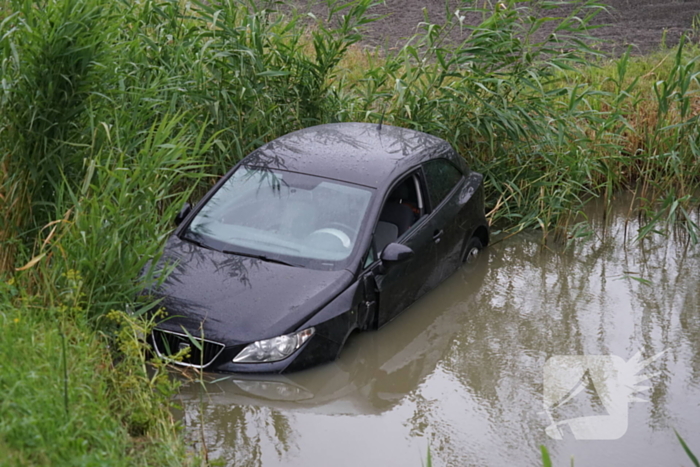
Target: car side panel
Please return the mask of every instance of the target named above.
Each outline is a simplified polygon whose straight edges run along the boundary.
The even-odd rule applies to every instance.
[[[482,208],[483,204],[483,189],[481,185],[482,175],[473,172],[468,176],[463,178],[438,208],[434,215],[444,231],[440,242],[437,247],[439,275],[440,282],[448,278],[461,265],[464,254],[464,247],[478,226],[486,225],[485,215]]]
[[[414,256],[406,261],[391,266],[382,274],[378,273],[379,268],[375,267],[374,271],[377,287],[379,291],[377,327],[381,327],[392,319],[416,300],[436,285],[435,269],[437,256],[436,245],[432,237],[432,232],[437,228],[430,218],[422,219],[400,242],[414,250]]]
[[[484,201],[483,176],[473,171],[467,178],[464,186],[459,192],[459,202],[461,209],[458,217],[465,229],[465,234],[462,240],[460,251],[460,264],[466,252],[466,245],[477,230],[484,232],[484,237],[482,241],[484,247],[488,244],[488,222],[484,210]]]
[[[439,241],[436,245],[437,262],[435,276],[436,286],[452,274],[460,265],[462,241],[466,234],[469,224],[461,215],[465,206],[465,202],[460,195],[465,186],[465,179],[463,178],[454,189],[432,214],[433,221],[436,233],[440,232]]]

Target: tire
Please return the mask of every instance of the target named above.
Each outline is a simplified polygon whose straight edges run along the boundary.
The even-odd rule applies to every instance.
[[[478,237],[472,237],[467,244],[464,255],[463,260],[463,264],[473,265],[477,261],[479,254],[483,248],[483,245],[481,241]]]

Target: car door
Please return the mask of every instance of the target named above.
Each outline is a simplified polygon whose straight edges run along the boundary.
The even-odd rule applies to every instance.
[[[378,259],[381,248],[371,248],[368,263],[372,263],[367,273],[373,277],[376,284],[377,295],[372,299],[377,300],[376,327],[380,327],[388,322],[422,295],[433,287],[435,281],[433,276],[435,268],[436,250],[436,244],[431,234],[435,229],[428,216],[424,200],[427,194],[421,172],[415,171],[396,185],[403,183],[408,179],[415,185],[414,192],[417,198],[413,200],[418,204],[419,217],[406,231],[390,241],[405,245],[412,249],[414,253],[413,257],[400,263],[383,268]],[[391,190],[390,194],[385,201],[382,212],[386,211],[392,201]],[[375,238],[380,236],[381,219],[375,228]]]
[[[453,165],[449,160],[440,158],[428,161],[423,164],[423,168],[427,190],[429,195],[431,224],[434,230],[432,234],[436,241],[436,268],[435,275],[438,283],[450,276],[461,264],[461,251],[464,240],[468,232],[468,221],[461,215],[464,205],[463,199],[459,195],[465,182],[462,172]]]

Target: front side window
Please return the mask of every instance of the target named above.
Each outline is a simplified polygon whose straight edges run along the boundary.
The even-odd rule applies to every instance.
[[[287,259],[293,264],[306,265],[310,262],[335,262],[347,259],[353,250],[373,192],[368,188],[313,176],[277,170],[241,167],[225,182],[198,213],[186,230],[183,237],[209,244],[215,244],[220,249],[234,253],[254,254]]]
[[[431,202],[433,208],[437,207],[446,197],[459,181],[462,177],[462,173],[446,159],[437,159],[425,163],[423,166],[426,177],[427,184]]]
[[[374,253],[379,256],[386,245],[396,241],[406,233],[418,220],[425,213],[420,179],[415,173],[402,181],[390,192],[380,214],[374,233],[373,241]]]

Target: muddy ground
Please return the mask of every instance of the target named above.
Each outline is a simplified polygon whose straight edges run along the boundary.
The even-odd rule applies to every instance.
[[[600,0],[609,6],[609,11],[599,14],[595,22],[604,26],[594,31],[593,35],[603,40],[599,48],[619,54],[632,44],[634,54],[642,54],[657,50],[661,45],[666,30],[666,46],[676,45],[682,33],[692,29],[694,16],[700,16],[700,0]],[[445,0],[385,0],[385,4],[374,8],[373,13],[387,16],[372,24],[366,32],[365,44],[388,47],[395,47],[404,43],[403,39],[412,35],[418,31],[418,24],[423,21],[425,8],[431,22],[439,24],[443,22],[445,17]],[[323,16],[324,7],[319,5],[323,2],[298,0],[303,9],[308,9]],[[463,0],[447,0],[451,8],[460,3],[468,3]],[[699,41],[696,33],[694,41]]]

